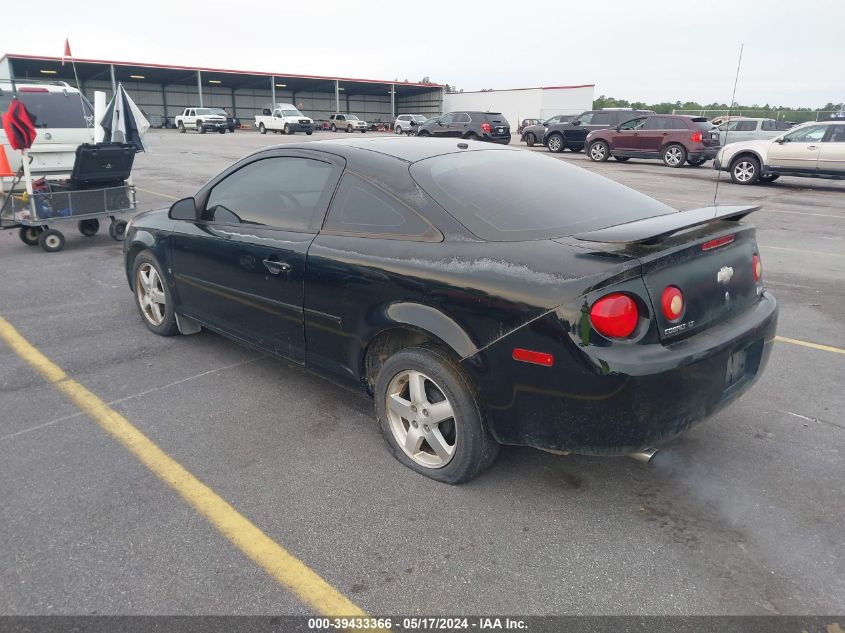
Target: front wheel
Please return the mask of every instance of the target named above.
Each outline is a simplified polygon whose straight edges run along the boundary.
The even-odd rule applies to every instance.
[[[396,126],[395,131],[394,129],[395,134],[401,135],[402,133],[402,127],[400,126]]]
[[[335,124],[332,124],[330,127],[330,131],[332,132],[336,132],[336,128]]]
[[[313,131],[306,131],[306,135],[310,136],[311,135],[313,134]]]
[[[730,168],[731,179],[735,184],[748,185],[756,183],[760,177],[760,163],[755,157],[749,156],[745,156],[737,159],[732,162]]]
[[[556,133],[551,135],[548,139],[546,143],[547,147],[550,152],[557,153],[561,152],[564,148],[563,137],[559,134]]]
[[[383,434],[395,458],[414,471],[441,482],[456,484],[468,481],[484,471],[495,459],[499,446],[486,427],[481,409],[468,379],[458,365],[441,349],[417,347],[404,349],[390,357],[383,365],[376,380],[375,393],[376,414]]]
[[[179,132],[181,133],[185,133],[186,131],[186,129],[182,121],[179,121],[177,127]]]
[[[40,234],[39,239],[39,244],[46,253],[57,252],[63,249],[65,242],[64,235],[59,231],[55,229],[47,229]]]
[[[293,132],[291,132],[291,128],[289,124],[285,124],[284,127],[284,133],[285,135],[289,135]]]
[[[604,141],[599,140],[590,144],[588,152],[589,158],[595,162],[602,162],[607,161],[610,155],[610,149],[608,144]]]
[[[146,327],[151,331],[162,336],[170,336],[176,334],[177,328],[172,297],[168,284],[164,280],[161,266],[155,257],[147,250],[139,254],[133,262],[133,287],[136,298],[136,305]]]
[[[631,159],[629,158],[631,157],[619,156],[614,156],[614,159],[619,162],[626,162]]]
[[[206,130],[201,121],[198,121],[196,125],[197,129],[197,131],[201,134],[205,134]]]
[[[525,142],[528,147],[532,147],[536,144],[536,139],[533,133],[528,133],[525,137]]]
[[[780,174],[763,174],[759,176],[759,181],[763,183],[769,183],[773,182],[779,178]]]
[[[264,124],[265,123],[260,123],[259,126],[259,130],[260,134],[266,134],[266,128]]]
[[[665,165],[669,167],[676,168],[682,167],[687,158],[687,151],[683,146],[676,144],[671,144],[664,149],[662,153],[662,159]]]
[[[125,239],[125,235],[127,224],[127,222],[123,220],[112,220],[112,221],[109,227],[109,233],[112,238],[116,241],[122,241]]]
[[[346,131],[347,133],[351,133],[353,130],[351,125],[349,125],[348,127],[347,125]]]
[[[220,128],[219,131],[220,134],[225,134],[226,130],[226,128]]]

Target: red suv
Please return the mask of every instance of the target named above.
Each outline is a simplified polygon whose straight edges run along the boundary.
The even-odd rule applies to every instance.
[[[693,166],[698,166],[716,157],[720,147],[719,131],[704,117],[652,114],[627,120],[614,128],[593,131],[584,139],[589,159],[598,162],[606,161],[610,156],[623,163],[631,158],[661,159],[668,167],[681,167],[685,162]]]

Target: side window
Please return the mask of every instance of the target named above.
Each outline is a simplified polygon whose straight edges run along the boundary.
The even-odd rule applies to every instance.
[[[439,121],[443,124],[448,124],[453,122],[454,120],[455,115],[451,113],[444,115]]]
[[[845,143],[845,125],[833,125],[831,133],[828,142],[837,143]]]
[[[668,123],[665,117],[657,116],[651,116],[653,117],[648,117],[646,121],[643,126],[643,130],[662,130],[667,129],[667,125]]]
[[[277,157],[262,159],[248,164],[229,175],[212,188],[201,219],[210,222],[232,224],[246,224],[306,232],[318,225],[331,193],[330,183],[334,167],[330,164],[319,160],[295,157]]]
[[[735,131],[742,131],[746,132],[751,131],[755,131],[757,128],[757,121],[737,121]]]
[[[589,112],[585,112],[576,119],[581,122],[580,123],[584,125],[591,123],[595,113]]]
[[[339,186],[324,226],[324,230],[331,231],[372,234],[379,237],[431,239],[440,236],[438,232],[427,222],[398,199],[353,173],[346,173]]]
[[[453,122],[458,123],[467,123],[471,121],[470,116],[466,113],[458,113],[454,115]]]
[[[827,128],[824,126],[816,125],[806,127],[787,133],[784,137],[784,139],[790,142],[801,142],[808,143],[821,141],[825,134]]]
[[[188,116],[195,116],[194,111],[193,109],[192,109],[187,112]]]
[[[593,125],[610,125],[614,123],[614,117],[612,113],[608,112],[598,112],[593,115],[590,124]]]
[[[763,120],[761,126],[761,130],[766,131],[775,131],[778,129],[775,121],[771,120]]]
[[[343,115],[337,115],[336,117],[336,121],[345,121],[345,116]]]
[[[407,115],[401,115],[397,118],[401,121],[405,122],[410,120],[410,117]]]
[[[671,119],[671,129],[678,130],[685,130],[689,129],[687,122],[681,119]]]
[[[631,120],[625,122],[620,125],[620,129],[625,130],[633,130],[638,129],[643,126],[647,118],[639,118]]]
[[[281,117],[282,115],[281,110],[274,110],[272,116],[277,117]]]

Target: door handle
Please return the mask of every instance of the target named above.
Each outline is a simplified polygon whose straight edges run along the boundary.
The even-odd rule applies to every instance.
[[[818,149],[818,146],[812,145],[811,145],[806,148],[809,150],[814,150]]]
[[[269,272],[274,275],[277,275],[283,272],[287,273],[291,270],[291,266],[287,263],[269,259],[264,259],[263,263]]]

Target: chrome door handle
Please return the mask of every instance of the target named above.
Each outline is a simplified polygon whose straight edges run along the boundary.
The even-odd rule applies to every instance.
[[[263,263],[269,272],[274,275],[277,275],[283,272],[288,272],[291,270],[291,266],[286,263],[268,259],[264,259]]]

